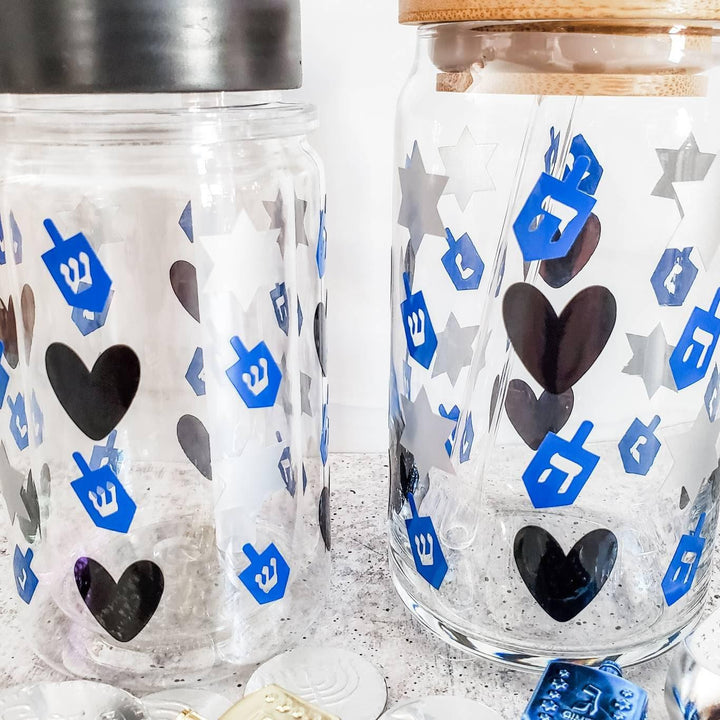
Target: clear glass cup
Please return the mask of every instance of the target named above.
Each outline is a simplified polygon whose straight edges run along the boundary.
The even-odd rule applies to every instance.
[[[586,662],[613,656],[626,665],[660,654],[696,622],[706,594],[717,519],[718,372],[715,351],[720,332],[717,198],[720,194],[717,121],[717,43],[714,26],[704,23],[566,21],[513,23],[451,22],[419,26],[415,64],[399,101],[396,140],[396,216],[392,263],[392,358],[390,400],[390,557],[392,576],[401,598],[424,625],[455,646],[516,665],[540,667],[554,657]]]
[[[0,107],[0,216],[4,233],[0,263],[3,404],[0,438],[3,489],[13,530],[14,571],[27,641],[55,669],[140,689],[163,686],[179,679],[207,680],[261,660],[292,643],[312,623],[328,579],[327,392],[324,363],[324,187],[320,165],[305,136],[317,124],[312,107],[281,103],[276,93],[11,96]]]

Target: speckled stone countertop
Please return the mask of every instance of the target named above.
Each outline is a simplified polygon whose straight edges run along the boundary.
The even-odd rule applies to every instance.
[[[495,709],[507,720],[519,718],[536,681],[536,676],[507,669],[487,661],[477,660],[451,649],[422,629],[396,597],[388,572],[385,529],[386,521],[387,461],[384,455],[333,455],[331,459],[333,540],[333,572],[332,587],[317,626],[311,633],[312,643],[343,647],[362,655],[379,667],[385,675],[389,693],[388,708],[401,700],[434,694],[460,695],[478,699]],[[0,523],[0,687],[63,678],[42,664],[24,644],[21,629],[16,614],[16,600],[11,569],[11,557],[4,531],[6,523]],[[625,676],[647,689],[650,695],[649,720],[660,720],[667,717],[663,696],[664,679],[670,660],[670,653],[638,668],[630,668]],[[212,687],[232,699],[239,699],[249,675],[247,671]],[[716,565],[708,609],[720,601],[720,577]]]

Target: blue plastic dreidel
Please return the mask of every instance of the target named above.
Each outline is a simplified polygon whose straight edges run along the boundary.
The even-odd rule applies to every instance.
[[[596,202],[595,198],[578,189],[591,163],[590,159],[586,157],[575,158],[572,170],[562,181],[546,173],[542,173],[513,225],[513,229],[526,262],[564,257],[572,247],[589,217]],[[561,233],[557,234],[561,224],[561,218],[545,209],[548,199],[554,201],[556,207],[555,212],[559,212],[560,206],[565,206],[564,215],[573,215]]]
[[[474,431],[472,417],[472,413],[468,413],[464,429],[461,438],[461,442],[459,454],[459,463],[465,463],[470,459],[471,451],[474,440]]]
[[[104,308],[100,313],[77,307],[74,307],[71,313],[71,318],[83,336],[86,336],[104,326],[106,323],[112,301],[113,291],[111,290]],[[79,287],[79,292],[83,292],[88,287],[86,283],[82,282]]]
[[[668,606],[672,605],[686,595],[690,590],[694,581],[699,565],[706,541],[701,534],[706,517],[706,513],[702,513],[694,530],[682,536],[662,582],[662,589]]]
[[[226,374],[248,408],[255,408],[272,407],[276,400],[282,377],[281,371],[264,341],[260,342],[251,350],[247,349],[238,336],[234,336],[230,342],[240,360],[227,370]]]
[[[449,228],[445,228],[446,236],[449,248],[442,257],[442,262],[449,276],[457,290],[461,291],[478,289],[484,270],[484,264],[467,232],[459,238],[455,239]]]
[[[243,545],[243,551],[250,561],[250,565],[238,576],[240,580],[257,602],[262,605],[282,599],[285,594],[289,579],[290,569],[287,563],[273,542],[262,553],[258,553],[250,543]]]
[[[109,465],[105,464],[95,470],[91,469],[81,454],[76,451],[72,456],[83,476],[71,482],[71,486],[96,527],[120,533],[127,533],[132,523],[136,510],[136,505]]]
[[[322,425],[320,443],[320,453],[323,466],[325,466],[328,458],[329,432],[329,425],[328,408],[327,403],[324,403],[322,409]]]
[[[113,473],[117,476],[123,459],[123,453],[115,447],[115,443],[117,436],[117,428],[108,435],[105,445],[93,445],[89,466],[92,471],[97,470],[106,465],[111,469]]]
[[[643,689],[623,678],[620,666],[611,661],[605,661],[597,668],[555,660],[548,664],[522,716],[523,720],[643,720],[647,717],[648,695]]]
[[[11,412],[10,419],[9,428],[19,450],[23,450],[29,446],[29,428],[24,397],[19,392],[14,401],[9,394],[7,400]]]
[[[0,340],[0,409],[3,406],[6,392],[8,387],[10,378],[9,374],[2,365],[2,359],[4,352],[4,345]]]
[[[582,447],[594,426],[591,421],[584,421],[578,429],[574,437],[569,442],[550,432],[546,435],[522,477],[526,489],[535,508],[542,508],[564,506],[573,504],[601,458]]]
[[[661,443],[654,433],[661,421],[660,417],[656,415],[647,426],[636,418],[619,443],[618,446],[625,471],[630,474],[647,475],[661,447]]]
[[[720,318],[716,317],[720,304],[720,287],[715,295],[710,307],[707,311],[698,307],[694,308],[678,343],[669,360],[669,364],[678,390],[682,390],[704,378],[710,366],[715,349],[720,338]]]
[[[431,321],[426,303],[422,291],[412,294],[409,273],[403,273],[403,281],[407,299],[401,303],[401,311],[409,355],[425,368],[430,368],[437,347],[437,338]]]
[[[316,261],[320,280],[324,277],[326,267],[327,251],[327,240],[326,217],[326,209],[322,209],[320,212],[320,223],[318,237],[318,241],[316,253]]]
[[[603,173],[603,168],[599,163],[594,153],[585,139],[580,133],[573,138],[570,149],[570,154],[573,156],[575,163],[579,157],[585,157],[590,161],[584,177],[578,185],[578,189],[590,195],[594,195],[596,191]],[[563,177],[565,179],[571,173],[570,169],[566,166]]]
[[[32,549],[28,549],[24,555],[16,544],[15,548],[13,562],[13,572],[15,580],[17,592],[20,597],[26,604],[30,604],[38,585],[38,579],[31,567],[31,565],[34,555]]]
[[[281,283],[276,283],[274,289],[270,291],[270,297],[272,302],[273,308],[277,322],[282,331],[287,335],[289,331],[289,314],[288,299],[285,282]]]
[[[682,250],[675,248],[667,248],[663,253],[651,277],[651,283],[659,305],[666,306],[682,306],[693,284],[698,273],[698,269],[690,259],[693,247],[687,247]]]
[[[197,347],[194,354],[185,376],[186,380],[197,396],[204,396],[206,392],[206,388],[204,376],[204,357],[202,347]]]
[[[43,253],[42,258],[58,288],[68,304],[72,307],[83,309],[96,313],[102,313],[108,301],[112,282],[86,237],[81,232],[65,240],[51,219],[45,219],[44,225],[54,245],[53,249]]]
[[[413,517],[406,519],[406,526],[411,550],[417,572],[434,588],[439,589],[448,571],[448,566],[433,524],[430,517],[419,517],[413,493],[408,493],[407,497]]]
[[[439,414],[443,417],[455,421],[455,425],[450,436],[445,442],[445,446],[448,456],[451,457],[452,455],[453,444],[455,440],[457,432],[457,427],[460,417],[460,408],[455,404],[450,411],[446,410],[445,406],[441,404],[439,407]]]

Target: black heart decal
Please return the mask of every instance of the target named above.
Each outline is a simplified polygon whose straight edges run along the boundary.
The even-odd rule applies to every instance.
[[[516,379],[510,382],[505,400],[505,408],[512,425],[527,445],[536,451],[548,432],[557,433],[565,425],[571,414],[574,402],[574,395],[571,389],[560,395],[554,395],[545,391],[538,400],[529,385],[522,380]]]
[[[572,280],[586,265],[594,253],[599,242],[601,231],[601,225],[597,216],[591,213],[589,217],[567,255],[561,258],[543,261],[540,265],[539,272],[544,281],[553,288],[560,288]],[[559,230],[556,234],[557,239],[560,235]]]
[[[4,354],[10,367],[14,369],[18,366],[19,359],[18,342],[15,311],[13,299],[10,296],[7,306],[0,299],[0,341],[2,341],[4,346]]]
[[[171,266],[169,275],[172,288],[176,296],[184,308],[196,321],[200,321],[197,278],[196,268],[189,262],[182,260],[178,260]]]
[[[516,565],[527,588],[543,610],[557,622],[568,622],[592,602],[604,585],[612,571],[617,557],[618,544],[615,535],[607,529],[596,529],[581,538],[566,555],[553,536],[542,528],[535,526],[529,526],[519,530],[514,542],[514,554]]]
[[[26,486],[20,489],[20,496],[28,515],[28,521],[19,515],[17,516],[21,531],[27,542],[32,544],[36,539],[42,535],[41,528],[41,523],[38,493],[31,471],[29,471],[27,478]],[[44,464],[41,469],[40,488],[40,494],[47,499],[49,493],[50,481],[50,472],[48,464]]]
[[[183,451],[192,464],[196,467],[201,474],[209,480],[212,480],[212,471],[209,434],[201,421],[193,415],[185,414],[178,421],[176,429],[178,441]]]
[[[27,284],[22,287],[21,298],[21,310],[24,332],[24,336],[26,363],[29,363],[33,338],[35,319],[35,301],[34,294],[31,287]]]
[[[123,643],[131,641],[142,631],[156,611],[164,591],[164,577],[162,571],[154,562],[145,560],[133,563],[124,571],[117,583],[100,563],[91,558],[81,557],[75,562],[74,573],[76,584],[85,604],[99,624],[116,640]]]
[[[571,388],[593,365],[603,350],[614,328],[616,319],[616,301],[611,292],[603,286],[593,286],[586,288],[573,297],[558,317],[550,303],[540,290],[527,283],[516,283],[507,290],[503,302],[503,315],[508,336],[516,353],[532,376],[545,390],[555,395],[561,395]]]
[[[53,343],[47,348],[45,360],[48,379],[59,401],[71,419],[87,436],[96,441],[104,438],[115,428],[130,407],[138,388],[140,380],[140,363],[138,357],[130,347],[123,345],[111,346],[100,355],[90,372],[76,353],[69,347],[61,343]]]
[[[320,302],[316,308],[314,319],[314,335],[316,350],[321,367],[323,376],[326,376],[326,353],[325,336],[326,310],[323,302]]]
[[[322,491],[319,502],[319,522],[321,534],[327,551],[331,551],[331,536],[330,513],[330,494],[329,487],[325,486]]]

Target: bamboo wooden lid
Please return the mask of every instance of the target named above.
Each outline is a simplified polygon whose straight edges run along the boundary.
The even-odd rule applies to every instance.
[[[399,16],[401,23],[408,24],[467,21],[562,20],[652,20],[707,21],[720,20],[720,0],[399,0],[400,9]]]

